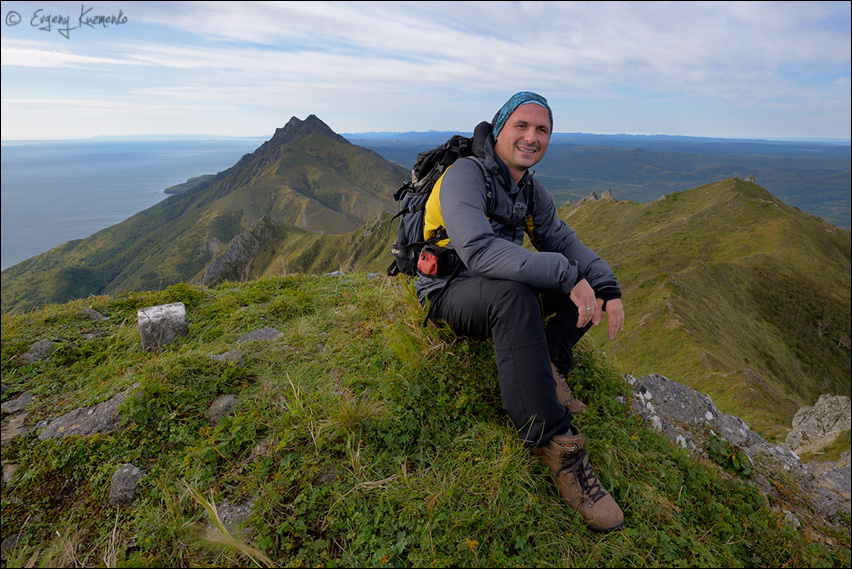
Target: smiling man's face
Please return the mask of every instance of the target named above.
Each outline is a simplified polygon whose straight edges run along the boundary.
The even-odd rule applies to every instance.
[[[497,137],[495,144],[495,151],[500,158],[508,167],[516,182],[522,177],[525,171],[536,164],[543,158],[548,146],[551,135],[550,116],[547,109],[537,104],[529,103],[521,106],[512,113]]]

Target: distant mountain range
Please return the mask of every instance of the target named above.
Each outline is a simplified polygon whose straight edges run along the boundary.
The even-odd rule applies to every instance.
[[[741,417],[767,438],[787,430],[797,409],[814,403],[821,394],[850,392],[850,316],[852,239],[849,231],[797,209],[751,180],[724,176],[724,168],[707,165],[692,155],[615,146],[597,149],[559,142],[551,147],[573,167],[554,161],[538,168],[538,175],[548,181],[563,179],[571,187],[602,188],[606,182],[589,180],[597,167],[617,181],[644,172],[646,183],[613,188],[604,198],[577,195],[558,210],[583,240],[612,265],[622,285],[629,323],[617,342],[609,342],[597,328],[590,334],[623,370],[638,376],[665,370],[667,376],[712,395],[719,408]],[[303,121],[293,118],[271,138],[227,170],[189,185],[156,205],[86,239],[73,241],[2,271],[2,309],[9,314],[75,298],[164,288],[183,281],[211,287],[225,280],[240,281],[281,274],[360,271],[383,273],[390,262],[389,245],[393,238],[394,191],[410,176],[408,169],[338,135],[314,115]],[[839,150],[827,147],[823,179],[848,179],[849,173],[827,173],[842,161]],[[674,188],[644,202],[617,198],[629,192],[650,197],[654,178]],[[789,150],[790,179],[808,173],[799,150]],[[679,190],[681,179],[700,172],[714,179]],[[772,158],[752,156],[753,164],[767,163],[767,173],[778,167]],[[666,156],[679,160],[677,168],[663,161]]]
[[[616,199],[644,202],[651,201],[671,191],[681,191],[730,177],[753,178],[771,193],[786,203],[813,215],[818,215],[833,225],[847,229],[852,225],[852,148],[848,142],[819,142],[721,139],[659,135],[601,135],[578,133],[554,133],[547,155],[535,170],[557,202],[576,201],[594,192],[599,194],[609,189]],[[355,133],[343,135],[353,143],[374,150],[389,160],[408,168],[412,167],[418,152],[439,144],[455,133],[431,131],[419,133]]]

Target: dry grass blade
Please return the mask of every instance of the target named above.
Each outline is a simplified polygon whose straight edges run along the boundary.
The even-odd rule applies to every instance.
[[[263,552],[232,536],[223,522],[220,517],[215,503],[211,495],[209,501],[194,488],[184,481],[185,486],[197,503],[203,507],[207,512],[215,530],[212,534],[208,533],[205,537],[205,541],[231,549],[233,549],[247,556],[258,566],[273,567],[277,565],[266,556]]]
[[[106,551],[104,554],[103,559],[106,567],[117,567],[118,547],[119,536],[118,527],[120,509],[116,509],[116,517],[114,527],[110,535]]]

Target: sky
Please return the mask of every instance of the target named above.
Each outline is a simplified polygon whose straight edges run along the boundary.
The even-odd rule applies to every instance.
[[[776,139],[850,139],[851,2],[392,2],[2,2],[2,61],[0,127],[2,140],[80,139],[98,136],[171,135],[267,137],[293,117],[317,116],[337,133],[430,131],[471,131],[478,122],[489,120],[513,93],[532,90],[546,97],[554,113],[554,132]]]

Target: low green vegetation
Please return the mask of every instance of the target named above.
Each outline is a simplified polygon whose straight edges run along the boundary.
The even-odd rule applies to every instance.
[[[227,567],[232,566],[335,567],[850,567],[849,532],[816,526],[797,532],[783,520],[781,502],[769,503],[752,484],[731,450],[719,444],[715,462],[699,460],[647,428],[630,410],[630,394],[609,357],[590,338],[581,345],[571,387],[592,408],[577,421],[598,476],[626,512],[625,530],[602,536],[587,531],[577,515],[562,504],[546,470],[522,448],[502,409],[491,343],[460,338],[443,329],[421,326],[422,313],[408,280],[370,277],[362,273],[338,277],[286,276],[201,288],[180,284],[159,291],[95,297],[2,317],[2,370],[6,401],[27,390],[36,397],[28,408],[27,425],[102,401],[135,384],[138,390],[122,406],[125,426],[107,434],[39,441],[36,429],[2,445],[3,464],[20,466],[11,481],[2,484],[3,537],[18,535],[18,544],[7,556],[7,566]],[[175,302],[186,304],[190,334],[153,355],[142,350],[136,321],[138,308]],[[110,477],[125,462],[144,471],[134,506],[117,510],[108,504]],[[240,403],[215,426],[205,416],[210,404],[221,394],[236,394]],[[50,358],[27,364],[20,355],[41,338],[57,343]],[[273,342],[236,343],[240,336],[266,326],[284,333]],[[248,514],[241,528],[230,525],[225,514],[228,505],[241,505]],[[211,359],[234,348],[241,352],[243,364]],[[79,313],[93,307],[110,319],[93,321]],[[82,334],[96,332],[103,336],[84,341]],[[778,495],[796,496],[793,487]]]

